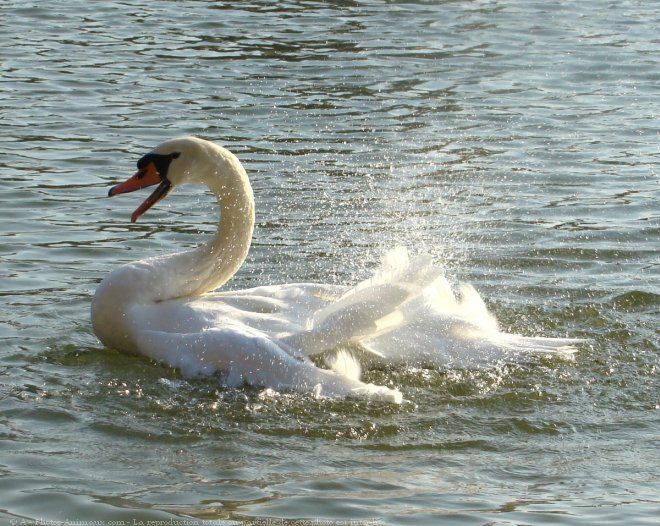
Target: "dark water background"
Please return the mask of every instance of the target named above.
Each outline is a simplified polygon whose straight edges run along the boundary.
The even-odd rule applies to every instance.
[[[472,1],[36,2],[5,0],[0,6],[0,295],[0,521],[57,521],[212,520],[217,524],[360,521],[364,524],[655,524],[659,513],[658,250],[659,215],[660,7],[649,1],[597,2]],[[103,348],[93,335],[88,313],[91,296],[101,277],[118,263],[194,245],[216,227],[212,199],[196,190],[183,190],[133,226],[127,220],[142,195],[107,201],[107,187],[131,174],[136,160],[163,139],[190,133],[224,144],[239,156],[254,182],[258,225],[249,259],[230,287],[297,281],[353,283],[373,270],[384,250],[399,245],[434,256],[453,281],[472,281],[506,328],[520,333],[592,338],[570,362],[543,359],[486,370],[389,369],[370,371],[367,379],[399,386],[408,402],[400,407],[345,400],[317,400],[295,395],[266,396],[257,389],[227,390],[214,379],[187,381],[168,368]]]

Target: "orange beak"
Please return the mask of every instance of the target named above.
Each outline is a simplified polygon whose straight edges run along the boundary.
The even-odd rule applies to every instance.
[[[110,189],[108,193],[109,197],[120,194],[131,192],[157,184],[159,185],[146,200],[135,210],[131,216],[131,222],[136,222],[138,218],[156,203],[165,197],[169,192],[171,188],[171,182],[166,178],[160,176],[153,162],[151,162],[139,170],[130,178],[124,182],[117,185]]]

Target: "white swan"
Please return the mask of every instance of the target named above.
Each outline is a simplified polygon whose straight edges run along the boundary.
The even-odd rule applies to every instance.
[[[165,142],[139,160],[137,174],[108,191],[111,196],[158,184],[155,190],[132,214],[132,223],[176,186],[185,183],[205,184],[215,194],[220,208],[220,223],[214,237],[196,249],[167,256],[154,257],[120,266],[105,277],[95,292],[91,312],[94,331],[104,345],[124,351],[140,353],[181,370],[184,375],[225,373],[228,386],[247,384],[334,396],[357,395],[399,403],[402,397],[398,390],[361,382],[359,366],[352,353],[337,351],[351,346],[391,362],[475,365],[485,360],[523,351],[570,352],[574,340],[525,337],[502,333],[474,289],[465,285],[459,302],[440,271],[425,257],[410,259],[403,248],[390,252],[376,275],[352,288],[319,284],[286,284],[229,292],[210,292],[227,282],[241,266],[249,250],[254,224],[254,200],[249,180],[239,160],[227,150],[205,140],[189,137]],[[309,356],[335,351],[330,371],[316,366]]]

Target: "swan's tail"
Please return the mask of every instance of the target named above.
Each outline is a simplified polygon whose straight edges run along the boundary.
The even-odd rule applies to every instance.
[[[513,360],[530,353],[543,353],[570,356],[583,340],[555,338],[525,337],[500,331],[497,321],[474,288],[468,284],[461,285],[457,296],[440,269],[427,257],[409,258],[405,249],[395,249],[387,254],[381,267],[372,278],[357,285],[336,301],[315,313],[310,324],[310,329],[287,338],[288,344],[309,354],[319,353],[340,347],[356,344],[390,363],[453,365],[462,367],[480,366],[501,360]]]
[[[568,338],[527,337],[501,331],[497,321],[475,289],[470,284],[461,284],[457,296],[444,276],[440,275],[424,288],[422,293],[404,302],[389,316],[378,321],[379,330],[361,341],[363,347],[393,362],[412,364],[432,364],[438,366],[477,367],[486,366],[502,360],[516,361],[530,354],[539,353],[570,357],[585,340]]]

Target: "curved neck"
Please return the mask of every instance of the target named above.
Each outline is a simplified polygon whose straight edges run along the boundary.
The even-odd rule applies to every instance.
[[[229,186],[225,180],[221,183],[214,181],[208,185],[211,190],[216,196],[220,211],[220,216],[218,228],[213,238],[195,250],[190,252],[193,259],[193,265],[197,265],[195,276],[197,283],[190,290],[184,291],[179,296],[195,296],[215,289],[226,283],[239,269],[247,256],[251,242],[255,222],[254,201],[251,187],[244,171],[240,166],[240,172],[236,173],[235,184]]]
[[[135,324],[139,322],[133,309],[167,300],[197,296],[221,286],[229,280],[241,266],[247,255],[251,241],[255,221],[253,193],[246,173],[237,158],[225,149],[207,143],[206,149],[188,167],[192,182],[206,184],[216,197],[220,208],[220,217],[217,231],[211,240],[192,250],[170,255],[153,257],[127,264],[117,268],[105,277],[97,289],[92,304],[92,321],[96,335],[107,345],[114,348],[131,350],[135,347],[134,334]]]
[[[215,157],[207,166],[205,174],[203,167],[195,167],[199,172],[199,180],[204,182],[215,195],[220,209],[220,216],[218,228],[213,238],[196,249],[155,259],[156,264],[152,270],[160,283],[153,290],[156,294],[151,300],[156,301],[199,295],[222,286],[238,271],[247,256],[251,242],[255,220],[253,193],[246,173],[239,161],[229,151],[219,148],[210,154]]]
[[[219,287],[228,281],[241,266],[247,255],[251,242],[255,219],[253,193],[246,173],[237,158],[225,149],[212,145],[202,158],[194,162],[188,169],[195,175],[194,182],[206,184],[216,197],[220,208],[220,216],[218,228],[213,238],[195,249],[169,255],[152,257],[121,266],[106,276],[95,294],[95,304],[115,304],[116,308],[125,310],[129,305],[153,303],[172,299],[199,295]]]

